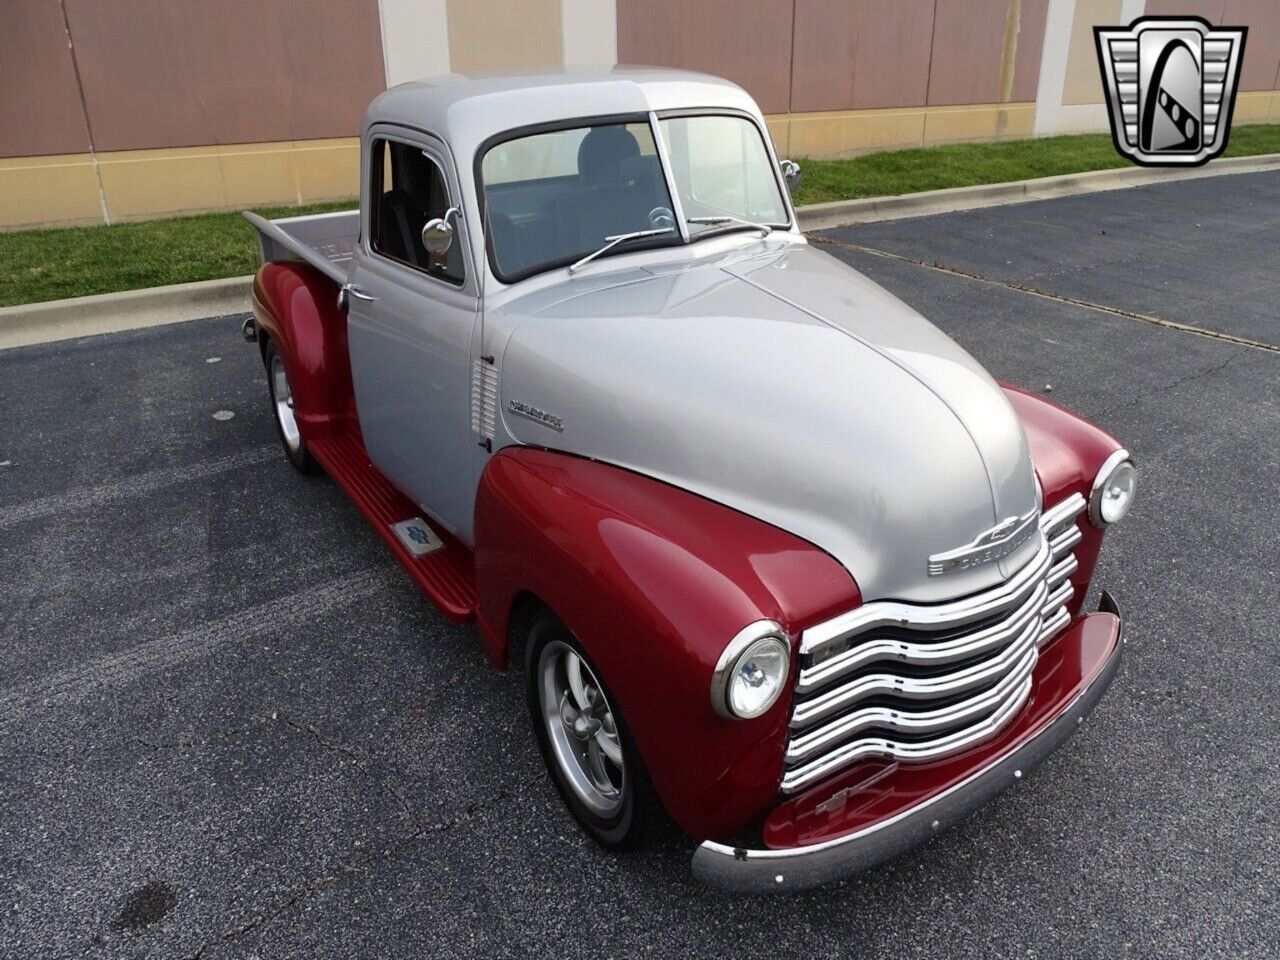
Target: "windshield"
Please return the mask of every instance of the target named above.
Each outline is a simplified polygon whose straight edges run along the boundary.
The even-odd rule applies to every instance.
[[[480,165],[489,250],[497,279],[509,283],[554,267],[567,266],[574,272],[600,256],[683,242],[659,152],[648,119],[635,118],[632,122],[615,122],[531,134],[500,142],[485,152]],[[746,117],[710,114],[660,118],[659,125],[689,240],[713,233],[764,226],[789,227],[789,214],[760,129]]]
[[[486,153],[480,163],[490,246],[498,279],[509,282],[554,266],[569,265],[594,252],[621,235],[676,226],[672,206],[650,126],[646,121],[575,128],[531,135],[499,143]],[[621,251],[681,241],[674,229],[667,233],[654,234],[616,245]]]
[[[767,150],[756,125],[742,116],[702,115],[662,119],[660,123],[683,213],[686,218],[730,218],[739,222],[689,224],[691,239],[705,232],[743,228],[742,221],[779,227],[789,226],[789,218]]]

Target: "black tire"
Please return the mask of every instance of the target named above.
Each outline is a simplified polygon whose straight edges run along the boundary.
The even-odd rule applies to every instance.
[[[287,395],[283,405],[277,394],[277,377],[284,377],[283,388],[288,391],[287,375],[282,358],[272,342],[268,340],[263,357],[267,376],[271,413],[284,451],[289,461],[295,469],[304,474],[315,474],[318,470],[318,465],[297,430],[297,425],[292,416],[292,407]]]
[[[524,660],[527,700],[534,734],[549,774],[564,803],[586,833],[602,847],[614,851],[633,850],[649,835],[666,822],[665,812],[653,788],[634,740],[613,696],[577,640],[563,623],[547,610],[530,618],[524,646]],[[625,774],[622,779],[618,809],[608,815],[602,815],[590,807],[578,793],[551,743],[552,733],[544,709],[542,663],[544,655],[554,645],[562,645],[571,649],[588,669],[592,680],[603,690],[605,705],[612,718],[621,750]]]

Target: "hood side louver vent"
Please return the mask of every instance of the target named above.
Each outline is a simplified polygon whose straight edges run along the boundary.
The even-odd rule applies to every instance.
[[[486,360],[477,358],[473,363],[471,402],[472,430],[485,440],[494,439],[498,388],[498,374],[494,365]]]

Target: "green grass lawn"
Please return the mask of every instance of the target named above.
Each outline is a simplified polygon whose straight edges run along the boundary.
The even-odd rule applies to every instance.
[[[953,187],[1005,182],[1133,165],[1116,151],[1109,135],[1090,134],[987,143],[959,144],[935,147],[879,152],[841,160],[802,160],[803,180],[795,202],[805,204],[875,196],[887,196]],[[1247,125],[1231,130],[1226,156],[1242,156],[1280,152],[1280,125]]]
[[[0,233],[0,306],[248,274],[256,269],[258,256],[255,232],[238,213],[219,213],[113,225]],[[847,160],[802,160],[804,178],[796,200],[800,204],[873,196],[886,196],[950,187],[1010,181],[1131,165],[1116,153],[1108,135],[1083,135],[979,144],[963,144],[872,153]],[[1280,152],[1280,125],[1249,125],[1232,130],[1228,157]],[[276,217],[352,208],[355,200],[298,207],[259,208],[263,216]]]
[[[30,230],[0,234],[0,306],[27,303],[193,281],[222,278],[253,273],[260,264],[256,232],[238,212],[206,214],[100,226]],[[301,206],[257,208],[257,212],[271,218],[354,208],[359,202],[357,200]]]

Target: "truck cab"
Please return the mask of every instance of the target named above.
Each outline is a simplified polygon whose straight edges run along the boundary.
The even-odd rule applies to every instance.
[[[700,841],[693,868],[706,881],[737,891],[799,890],[867,868],[965,814],[1055,748],[1102,694],[1119,664],[1121,621],[1109,594],[1096,614],[1082,610],[1104,532],[1128,511],[1137,477],[1127,452],[1102,430],[1030,393],[996,383],[971,356],[904,303],[810,243],[799,229],[788,191],[799,167],[777,157],[759,108],[742,89],[712,76],[645,68],[588,69],[520,76],[435,78],[391,88],[371,102],[363,123],[360,210],[271,221],[249,214],[264,248],[245,334],[260,347],[282,445],[295,468],[326,471],[344,489],[418,585],[447,617],[473,621],[492,663],[521,665],[534,739],[571,814],[604,847],[626,849],[666,818]]]

